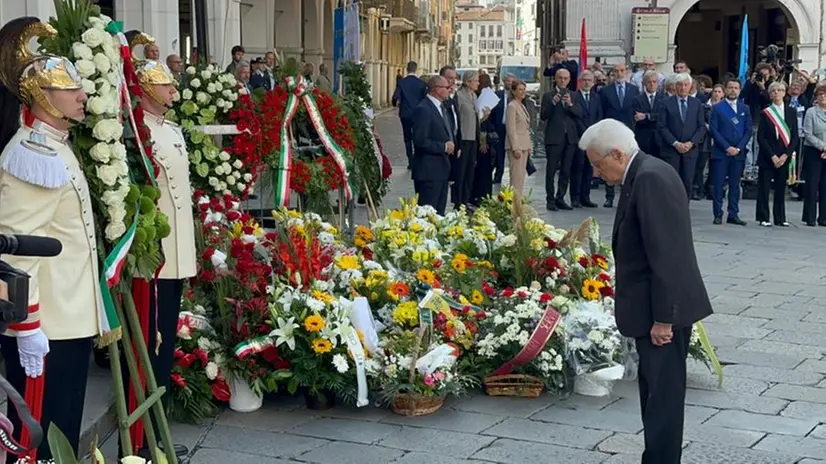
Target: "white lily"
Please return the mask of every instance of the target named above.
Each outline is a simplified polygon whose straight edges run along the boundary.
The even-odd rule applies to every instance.
[[[286,343],[291,350],[295,350],[295,345],[294,330],[300,326],[295,323],[295,317],[291,317],[287,320],[279,316],[277,319],[278,328],[272,331],[269,336],[276,336],[276,347]]]

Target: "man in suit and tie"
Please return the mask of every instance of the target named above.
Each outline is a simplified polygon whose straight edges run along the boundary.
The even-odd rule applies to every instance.
[[[635,123],[634,130],[637,142],[641,149],[646,153],[658,157],[660,152],[657,133],[657,115],[664,99],[666,96],[658,91],[659,85],[659,74],[655,71],[647,71],[642,78],[642,84],[643,92],[634,99],[633,104],[633,110]]]
[[[686,190],[686,196],[690,198],[693,187],[694,175],[696,169],[699,146],[706,134],[704,112],[700,102],[695,98],[689,96],[693,80],[689,74],[678,74],[675,78],[677,95],[664,100],[657,118],[657,126],[661,143],[661,158],[673,166],[683,180]]]
[[[509,95],[512,83],[515,78],[515,74],[507,74],[504,78],[504,90],[496,90],[496,94],[499,98],[499,102],[491,113],[490,117],[492,120],[499,138],[498,142],[496,163],[493,184],[501,184],[505,166],[505,141],[507,132],[505,120],[506,116],[506,109],[509,102]]]
[[[425,96],[427,92],[426,84],[416,75],[417,67],[417,63],[411,60],[407,65],[407,76],[399,81],[393,95],[392,100],[394,106],[399,106],[399,112],[408,162],[408,169],[412,169],[412,165],[414,150],[412,138],[413,122],[413,113]]]
[[[574,102],[581,107],[581,115],[578,121],[578,128],[581,135],[588,128],[603,118],[603,114],[598,93],[594,88],[595,78],[593,71],[585,70],[580,77],[580,89],[575,93]],[[580,207],[592,208],[598,206],[590,200],[591,183],[593,176],[592,167],[584,152],[577,147],[575,151],[571,175],[571,206],[575,208]]]
[[[456,141],[461,140],[461,133],[462,127],[460,118],[458,116],[458,106],[455,96],[457,89],[457,82],[458,74],[454,66],[450,65],[446,65],[439,69],[439,75],[447,81],[449,88],[449,95],[444,104],[448,111],[446,113],[452,129],[453,136]],[[459,157],[461,157],[461,149],[457,146],[455,156],[450,158],[451,166],[449,182],[451,187],[450,191],[451,203],[458,204],[458,195],[455,188],[459,175],[460,170]]]
[[[456,154],[456,139],[448,114],[449,110],[444,103],[450,92],[450,85],[442,76],[433,76],[427,83],[428,93],[415,109],[413,113],[413,141],[415,152],[413,159],[412,174],[415,192],[418,196],[419,205],[431,205],[440,214],[444,215],[447,202],[451,162],[449,156]]]
[[[687,195],[680,178],[669,165],[640,151],[632,131],[616,121],[606,119],[589,128],[580,139],[579,146],[586,151],[596,173],[608,183],[621,184],[621,196],[613,225],[612,248],[616,263],[615,319],[619,330],[624,336],[634,338],[639,358],[638,379],[645,448],[641,464],[679,464],[681,459],[686,391],[686,362],[693,324],[713,313],[696,259]]]
[[[739,218],[739,204],[741,179],[744,171],[749,141],[752,136],[753,130],[750,109],[738,99],[742,88],[738,79],[731,79],[726,82],[726,99],[712,107],[709,122],[709,133],[713,140],[711,155],[711,172],[712,180],[714,224],[722,224],[722,206],[723,186],[728,177],[728,212],[727,223],[745,226],[746,222]]]
[[[579,137],[579,125],[578,121],[581,116],[581,109],[575,101],[568,87],[571,77],[567,69],[561,68],[556,71],[554,88],[543,95],[541,106],[541,120],[545,121],[545,138],[547,162],[545,179],[546,199],[546,208],[551,211],[573,209],[563,200],[569,185],[574,154]],[[558,169],[559,176],[556,194],[554,183]]]
[[[623,63],[615,65],[611,72],[614,81],[600,90],[600,97],[604,118],[608,118],[617,120],[625,124],[628,128],[633,130],[634,124],[633,101],[639,94],[639,88],[627,82],[627,66]],[[615,189],[613,185],[606,185],[606,200],[604,206],[608,208],[613,207],[613,202],[615,195]]]

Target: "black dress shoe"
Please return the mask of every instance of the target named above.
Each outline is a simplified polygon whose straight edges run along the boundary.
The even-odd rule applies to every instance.
[[[713,224],[716,225],[721,225],[722,223],[722,218],[720,217],[715,217],[713,221]]]
[[[547,204],[546,207],[547,210],[552,211],[558,211],[558,209],[556,205],[554,204]]]
[[[573,202],[571,205],[572,208],[581,208],[581,204],[578,202]]]
[[[697,201],[701,200],[701,197],[699,193],[698,192],[694,192],[692,195],[691,200]]]
[[[561,210],[572,210],[574,209],[563,200],[557,200],[556,202],[556,206]]]
[[[598,205],[590,201],[584,201],[580,204],[584,207],[589,208],[594,208]]]
[[[613,201],[611,200],[606,200],[603,206],[606,208],[613,208]]]
[[[747,224],[746,222],[742,220],[738,217],[728,217],[726,223],[731,224],[742,226],[746,226]]]
[[[823,220],[819,221],[816,223],[820,226],[822,226],[826,227],[826,221],[821,221]]]
[[[810,227],[816,227],[817,225],[817,223],[815,222],[806,222],[806,225]]]

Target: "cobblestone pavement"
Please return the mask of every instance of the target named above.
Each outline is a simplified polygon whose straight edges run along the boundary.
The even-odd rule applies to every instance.
[[[683,464],[826,463],[826,452],[826,307],[821,303],[826,287],[819,285],[826,277],[824,242],[825,229],[797,226],[802,205],[790,201],[787,208],[794,227],[765,229],[752,222],[747,227],[711,225],[710,202],[692,202],[696,248],[716,313],[705,322],[724,366],[724,387],[718,391],[715,378],[704,366],[690,365]],[[359,410],[342,407],[323,412],[309,412],[298,399],[279,399],[267,402],[261,411],[245,415],[224,410],[217,419],[199,426],[174,426],[175,439],[194,448],[191,462],[200,464],[313,462],[318,463],[523,463],[536,462],[586,464],[638,463],[643,441],[636,384],[619,381],[609,398],[598,399],[575,396],[561,401],[547,395],[533,400],[488,397],[481,394],[449,401],[443,410],[429,417],[408,418],[370,407]],[[393,112],[378,116],[378,129],[396,168],[391,203],[413,192],[404,157],[398,120]],[[535,207],[556,226],[575,226],[590,213],[601,223],[604,236],[610,233],[614,210],[603,208],[549,214],[543,209],[542,184],[545,167],[538,163],[540,170],[531,180]],[[754,219],[754,201],[743,201],[743,219]],[[594,190],[594,198],[602,198],[601,192]]]

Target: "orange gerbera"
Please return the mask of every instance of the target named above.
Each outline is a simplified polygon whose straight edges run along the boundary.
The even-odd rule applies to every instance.
[[[394,282],[390,284],[387,291],[389,296],[395,300],[397,300],[403,297],[406,297],[410,295],[410,290],[406,283],[402,282]]]

